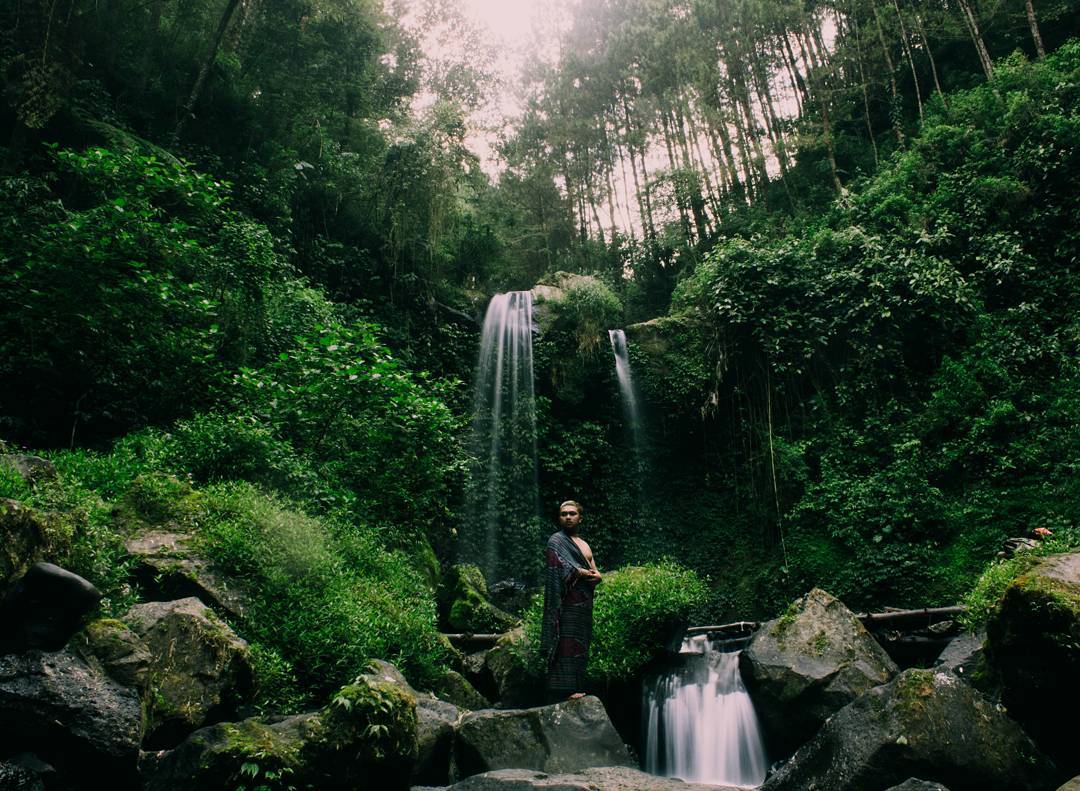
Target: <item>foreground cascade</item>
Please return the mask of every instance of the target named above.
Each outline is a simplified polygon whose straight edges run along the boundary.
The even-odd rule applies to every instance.
[[[680,652],[680,665],[645,687],[645,769],[651,773],[696,782],[752,787],[759,785],[765,778],[767,763],[756,714],[739,672],[739,652],[715,651],[704,634],[686,639]]]
[[[518,291],[494,295],[486,312],[475,375],[473,433],[475,463],[467,497],[467,518],[461,533],[463,556],[480,566],[488,580],[518,575],[533,559],[539,510],[537,477],[536,414],[533,355],[533,304],[531,291]],[[524,550],[530,554],[519,557]]]

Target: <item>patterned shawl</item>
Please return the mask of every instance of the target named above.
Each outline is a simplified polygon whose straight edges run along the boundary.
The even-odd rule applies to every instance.
[[[562,604],[567,592],[575,586],[581,571],[592,569],[577,544],[561,529],[550,537],[546,549],[544,608],[540,646],[549,666],[559,641]],[[581,586],[591,597],[592,591],[590,586]]]

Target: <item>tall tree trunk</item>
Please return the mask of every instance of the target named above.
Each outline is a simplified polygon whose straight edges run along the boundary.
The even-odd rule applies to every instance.
[[[869,90],[863,62],[861,41],[857,17],[853,11],[850,12],[851,25],[856,45],[856,60],[863,99],[864,116],[874,157],[875,166],[880,165],[880,157],[870,113]]]
[[[968,0],[957,0],[980,62],[987,80],[993,80],[993,64],[978,26],[977,20],[973,10]]]
[[[879,41],[889,77],[891,94],[890,119],[898,144],[903,145],[904,141],[904,134],[900,124],[899,103],[899,94],[896,79],[896,68],[890,52],[876,8],[871,0],[871,8]]]
[[[675,159],[669,120],[666,108],[662,106],[659,110],[660,119],[671,172],[671,180],[681,225],[684,235],[689,242],[693,243],[693,235],[686,204],[686,198],[680,183],[682,179],[679,166]]]
[[[920,87],[916,67],[910,42],[901,12],[898,0],[892,0],[898,21],[900,30],[902,47],[908,60],[912,76],[920,121],[924,121],[924,113]]]
[[[216,60],[219,48],[240,0],[228,0],[213,37],[210,50],[200,68],[190,94],[181,111],[172,135],[173,145],[178,142],[184,125],[193,112],[194,107],[200,96],[210,71]]]
[[[1032,0],[1025,0],[1025,8],[1028,22],[1036,49],[1037,55],[1039,59],[1045,58],[1046,54],[1034,9]]]

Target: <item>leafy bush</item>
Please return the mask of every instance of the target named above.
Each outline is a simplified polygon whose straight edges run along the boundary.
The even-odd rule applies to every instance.
[[[697,574],[668,559],[655,564],[627,567],[605,574],[602,583],[597,587],[594,608],[593,642],[590,651],[589,676],[602,682],[631,680],[653,659],[660,655],[675,629],[686,624],[693,608],[705,602],[706,587]],[[536,596],[524,616],[526,643],[530,648],[526,664],[535,675],[542,675],[545,669],[538,650],[543,612],[543,596]]]

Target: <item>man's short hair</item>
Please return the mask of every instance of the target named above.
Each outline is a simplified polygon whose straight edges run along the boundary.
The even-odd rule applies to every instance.
[[[559,512],[566,506],[572,506],[576,508],[579,515],[583,515],[583,510],[581,506],[578,502],[572,500],[568,500],[561,503],[559,507]]]

